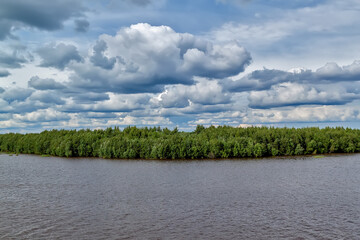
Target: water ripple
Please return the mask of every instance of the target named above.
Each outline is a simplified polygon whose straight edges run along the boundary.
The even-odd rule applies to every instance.
[[[0,239],[261,239],[360,239],[360,155],[338,155],[317,159],[307,158],[287,159],[283,158],[245,161],[236,160],[222,161],[112,161],[89,159],[42,158],[24,155],[14,156],[0,155]]]

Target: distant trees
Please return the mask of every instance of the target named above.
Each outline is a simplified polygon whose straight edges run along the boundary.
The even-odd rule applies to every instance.
[[[193,159],[216,158],[236,158],[312,154],[335,153],[347,153],[360,152],[360,130],[339,127],[322,129],[316,128],[269,128],[265,127],[235,128],[227,126],[211,127],[206,128],[199,124],[193,132],[181,132],[176,128],[172,131],[166,128],[162,129],[160,127],[146,128],[128,127],[122,130],[118,128],[108,128],[104,130],[59,130],[45,131],[38,134],[16,134],[12,133],[0,135],[0,151],[17,153],[47,155],[66,157],[92,157],[130,159],[138,158],[145,159]]]

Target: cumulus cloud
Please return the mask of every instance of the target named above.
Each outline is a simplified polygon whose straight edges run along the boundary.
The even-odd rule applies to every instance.
[[[11,89],[7,89],[0,94],[0,97],[6,101],[10,103],[14,101],[23,101],[29,97],[30,97],[34,90],[29,89],[25,88],[9,88]]]
[[[271,69],[264,69],[262,70],[256,70],[249,74],[241,78],[236,80],[230,79],[225,79],[221,81],[222,86],[228,91],[233,92],[239,92],[259,90],[263,90],[271,88],[271,86],[275,85],[279,83],[288,82],[300,82],[304,79],[307,79],[309,74],[311,75],[311,72],[307,71],[303,71],[298,73],[286,72],[281,70]]]
[[[70,93],[65,93],[65,96],[72,98],[73,101],[77,104],[94,104],[95,102],[109,100],[109,95],[106,93],[87,92],[68,92]]]
[[[235,75],[243,71],[251,60],[250,54],[236,42],[231,42],[221,46],[186,33],[178,33],[167,26],[152,26],[143,22],[129,27],[123,28],[114,36],[102,35],[94,48],[94,52],[89,61],[71,65],[74,72],[72,79],[73,87],[86,88],[92,91],[113,91],[121,93],[160,92],[166,84],[194,84],[194,76],[213,78],[218,78]]]
[[[0,41],[11,34],[11,31],[14,26],[18,27],[27,26],[49,31],[61,29],[63,26],[63,22],[72,17],[81,16],[85,10],[85,9],[82,5],[81,1],[65,0],[55,0],[51,1],[43,0],[32,1],[24,0],[2,0],[0,4],[0,30],[1,28]]]
[[[26,58],[22,55],[16,50],[10,54],[6,52],[0,51],[0,66],[4,67],[5,68],[21,68],[23,64],[27,62]]]
[[[324,80],[337,81],[360,81],[360,61],[358,60],[352,63],[352,64],[341,67],[337,64],[332,62],[333,63],[328,63],[324,66],[316,70],[315,75],[318,79]]]
[[[25,122],[32,122],[36,123],[41,122],[63,121],[65,121],[70,120],[70,116],[68,114],[57,111],[53,109],[41,109],[43,110],[38,110],[30,113],[20,114],[14,114],[13,116],[14,120]]]
[[[77,19],[74,21],[75,25],[75,31],[80,32],[87,32],[89,28],[90,24],[86,19]]]
[[[308,86],[295,83],[283,83],[278,85],[272,86],[270,90],[266,91],[252,91],[249,96],[249,108],[271,108],[284,106],[301,105],[342,105],[352,101],[355,99],[359,98],[359,96],[351,93],[336,91],[327,92]]]
[[[190,104],[190,105],[184,108],[179,110],[178,112],[184,115],[197,115],[207,113],[214,113],[218,114],[224,112],[226,112],[233,109],[231,107],[229,104],[222,104],[210,105],[194,104]]]
[[[0,113],[27,113],[36,111],[40,109],[54,109],[57,105],[61,105],[65,103],[55,92],[51,93],[52,92],[29,92],[32,90],[26,89],[19,89],[15,90],[8,90],[1,94],[0,95]],[[19,91],[23,90],[23,92]]]
[[[37,76],[33,76],[28,82],[28,86],[38,90],[51,90],[60,89],[64,89],[65,87],[63,84],[58,82],[53,79],[42,79]]]
[[[184,62],[181,69],[186,72],[190,72],[194,75],[199,76],[213,78],[222,78],[232,76],[244,71],[245,67],[250,64],[251,60],[251,56],[244,48],[239,45],[236,41],[222,45],[215,45],[208,48],[206,52],[195,48],[189,49],[186,52],[183,57],[184,58]]]
[[[293,83],[320,84],[342,82],[360,81],[360,61],[354,61],[352,64],[343,66],[342,67],[335,63],[328,63],[315,71],[299,68],[295,68],[288,71],[273,69],[256,70],[239,79],[223,79],[220,83],[225,90],[232,92],[257,91],[270,89],[273,86],[282,83],[292,82]]]
[[[127,116],[112,120],[108,120],[106,124],[108,126],[127,126],[131,125],[142,126],[161,126],[165,127],[172,124],[172,122],[167,118],[159,116],[157,117],[143,117],[139,118],[131,116]]]
[[[11,111],[11,107],[10,107],[8,102],[0,97],[0,113],[9,113]]]
[[[104,53],[107,49],[108,48],[106,42],[102,40],[97,42],[93,49],[94,50],[94,54],[90,57],[90,61],[96,66],[103,67],[101,68],[107,69],[111,69],[113,68],[116,61],[116,59],[115,57],[109,58],[105,56],[104,57]]]
[[[37,52],[42,59],[42,61],[40,65],[42,67],[53,67],[62,70],[66,67],[69,62],[72,61],[80,62],[82,59],[76,47],[72,45],[68,45],[61,43],[57,45],[49,45],[38,49]]]
[[[288,108],[274,109],[256,109],[250,110],[242,120],[246,123],[269,123],[292,122],[319,122],[342,121],[352,121],[360,119],[359,111],[359,107],[347,106],[333,106],[335,105],[328,106],[300,106]]]
[[[9,88],[0,88],[0,113],[27,113],[39,110],[40,109],[54,109],[58,106],[66,105],[66,101],[62,98],[67,97],[60,90],[64,89],[60,89],[48,90],[50,89],[37,90],[30,88],[24,88],[16,86],[13,86]]]
[[[62,98],[59,93],[52,91],[37,91],[33,93],[29,99],[29,100],[33,101],[37,101],[48,104],[63,105],[65,104],[65,102]]]
[[[70,102],[62,107],[62,110],[66,112],[130,112],[134,110],[140,109],[144,109],[147,105],[150,99],[150,96],[146,94],[122,94],[108,93],[105,100],[103,99],[99,100],[98,102],[94,101],[90,101],[86,102],[80,101],[76,96],[70,98],[71,100]],[[95,94],[95,97],[100,96]]]
[[[208,105],[225,104],[231,102],[231,97],[229,93],[223,92],[222,88],[217,81],[212,81],[202,80],[191,86],[186,86],[176,85],[167,87],[165,91],[156,97],[151,100],[155,103],[163,107],[168,108],[183,108],[192,104]]]

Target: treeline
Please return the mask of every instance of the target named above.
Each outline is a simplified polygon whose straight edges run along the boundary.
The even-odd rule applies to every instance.
[[[9,133],[0,135],[0,152],[46,155],[65,157],[93,157],[127,159],[192,159],[215,158],[231,158],[302,155],[307,154],[342,153],[349,153],[360,152],[360,130],[339,127],[322,129],[316,128],[272,128],[262,127],[236,128],[227,126],[211,127],[205,128],[199,124],[194,132],[180,132],[176,129],[170,130],[166,128],[162,129],[160,127],[146,128],[128,127],[121,131],[118,127],[101,130],[59,130],[45,131],[40,133],[20,134]]]

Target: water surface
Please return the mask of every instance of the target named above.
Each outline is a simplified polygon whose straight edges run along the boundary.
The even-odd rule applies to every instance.
[[[191,161],[156,161],[81,159],[70,159],[24,155],[14,156],[3,154],[0,158],[0,239],[360,239],[360,155],[337,155],[316,159],[310,157],[251,160]]]

